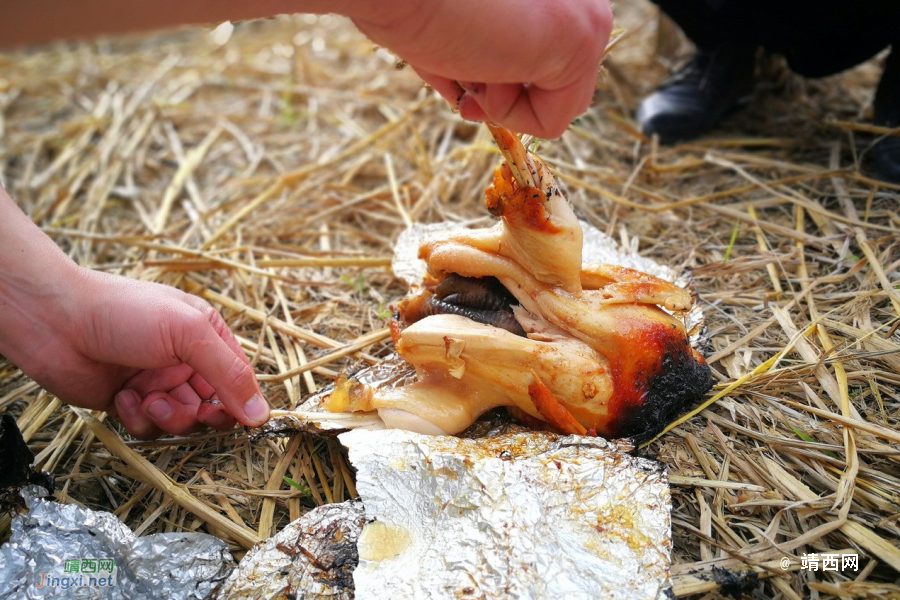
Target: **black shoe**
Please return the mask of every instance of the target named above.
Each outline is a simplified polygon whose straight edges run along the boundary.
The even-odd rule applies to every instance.
[[[661,142],[668,143],[695,138],[705,133],[732,110],[749,102],[754,86],[756,59],[756,49],[751,47],[726,47],[709,52],[701,51],[694,55],[691,60],[661,84],[656,91],[642,101],[636,112],[636,119],[645,135],[658,135]]]
[[[887,59],[884,70],[875,95],[873,122],[878,126],[894,128],[900,127],[900,48],[894,48]],[[900,184],[900,134],[884,137],[875,143],[872,152],[880,178],[891,183]]]

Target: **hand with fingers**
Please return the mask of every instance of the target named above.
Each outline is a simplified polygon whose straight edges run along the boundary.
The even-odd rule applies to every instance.
[[[10,359],[44,388],[69,404],[108,412],[119,419],[132,436],[152,439],[164,433],[183,434],[203,428],[228,429],[237,422],[256,427],[268,419],[269,408],[262,396],[249,361],[218,312],[203,300],[168,286],[96,272],[77,266],[15,206],[0,186],[0,310],[0,354]]]
[[[30,43],[65,37],[81,37],[151,29],[190,23],[207,23],[254,18],[292,12],[337,13],[350,17],[361,31],[408,62],[421,77],[470,120],[488,120],[515,131],[547,138],[560,136],[573,118],[589,108],[596,82],[598,67],[611,32],[612,18],[609,0],[328,0],[277,0],[268,2],[159,0],[135,4],[118,0],[81,0],[34,6],[30,3],[9,3],[0,22],[0,46]]]
[[[394,1],[378,4],[378,11],[370,16],[354,17],[355,24],[374,41],[390,49],[410,64],[422,78],[458,109],[463,118],[480,121],[488,120],[513,130],[546,138],[559,137],[573,119],[589,107],[596,84],[599,65],[611,31],[612,16],[608,0],[489,0],[440,0],[428,3]]]
[[[85,272],[87,291],[80,306],[73,314],[73,326],[48,349],[55,355],[64,357],[68,376],[61,382],[57,371],[43,387],[71,403],[107,411],[118,418],[133,436],[152,439],[164,433],[189,433],[208,426],[220,430],[233,427],[236,420],[246,425],[257,426],[268,420],[268,407],[258,388],[253,370],[246,356],[219,313],[203,300],[171,287],[93,272]]]

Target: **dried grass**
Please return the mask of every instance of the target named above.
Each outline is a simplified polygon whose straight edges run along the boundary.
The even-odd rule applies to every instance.
[[[692,267],[712,334],[711,364],[719,381],[708,404],[643,450],[668,464],[672,485],[675,594],[733,595],[760,598],[882,597],[898,593],[900,366],[900,190],[865,176],[872,131],[865,123],[878,64],[815,83],[788,76],[762,89],[753,108],[731,118],[708,139],[667,149],[642,139],[628,119],[633,103],[651,88],[684,45],[668,33],[656,37],[656,14],[642,3],[619,6],[620,23],[629,32],[619,41],[594,108],[558,142],[541,142],[540,152],[556,169],[581,217],[673,267]],[[407,221],[484,220],[480,194],[497,156],[484,130],[462,122],[385,53],[374,50],[340,18],[297,18],[242,24],[223,48],[198,30],[90,44],[60,44],[32,52],[0,55],[0,178],[25,210],[82,265],[186,288],[217,305],[253,360],[272,406],[285,409],[344,370],[371,363],[387,352],[386,308],[405,291],[387,270],[393,239]],[[13,411],[41,466],[60,475],[60,499],[113,511],[138,532],[208,530],[228,541],[237,554],[314,506],[355,496],[353,475],[339,444],[306,436],[250,444],[244,430],[132,442],[116,424],[61,405],[6,362],[0,362],[0,409]],[[843,550],[861,554],[858,573],[780,569],[780,556]],[[729,584],[713,566],[745,574]]]

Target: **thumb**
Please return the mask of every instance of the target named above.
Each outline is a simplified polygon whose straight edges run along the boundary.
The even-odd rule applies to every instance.
[[[189,365],[214,388],[216,395],[228,411],[242,424],[255,427],[265,423],[269,417],[269,407],[258,386],[253,369],[237,342],[217,311],[207,304],[206,307],[197,307],[201,314],[186,319],[173,339],[174,350],[180,360]]]

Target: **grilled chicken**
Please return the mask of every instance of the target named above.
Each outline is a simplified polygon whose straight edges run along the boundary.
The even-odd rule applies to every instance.
[[[671,315],[691,308],[692,298],[684,289],[645,273],[610,264],[582,263],[582,230],[546,165],[526,150],[514,133],[490,126],[506,161],[497,168],[486,194],[487,209],[501,220],[494,227],[430,240],[421,246],[419,255],[429,267],[422,286],[400,302],[394,340],[399,354],[416,369],[418,382],[400,388],[378,389],[341,377],[325,406],[332,411],[376,411],[387,425],[436,435],[461,432],[486,410],[505,405],[518,419],[562,432],[649,439],[685,407],[696,402],[711,385],[710,372],[701,355],[691,348],[682,322]]]

